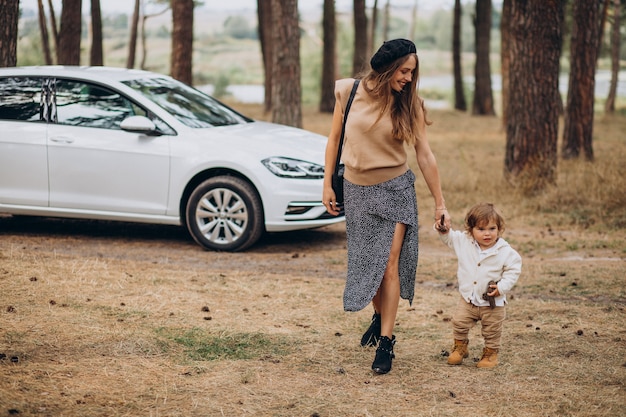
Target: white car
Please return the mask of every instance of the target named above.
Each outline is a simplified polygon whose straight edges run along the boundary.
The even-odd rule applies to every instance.
[[[0,212],[19,215],[112,220],[186,226],[193,238],[206,249],[236,251],[250,247],[266,232],[288,231],[318,227],[344,221],[344,216],[329,216],[321,202],[326,137],[299,129],[250,119],[201,92],[167,76],[144,71],[102,67],[41,66],[0,69]]]

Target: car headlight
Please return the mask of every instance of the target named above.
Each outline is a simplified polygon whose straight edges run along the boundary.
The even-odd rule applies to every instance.
[[[300,160],[282,157],[271,157],[261,161],[273,174],[279,177],[288,178],[311,179],[321,179],[324,175],[324,166]]]

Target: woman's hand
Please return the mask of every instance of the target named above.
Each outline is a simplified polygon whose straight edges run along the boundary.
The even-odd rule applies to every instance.
[[[332,182],[333,168],[335,167],[343,121],[343,108],[337,100],[335,106],[331,128],[326,147],[325,154],[325,163],[324,184],[322,198],[322,202],[329,214],[336,216],[339,215],[340,211],[336,203],[336,196],[332,186]]]
[[[332,188],[332,186],[324,187],[322,199],[322,203],[326,208],[327,212],[335,216],[339,215],[340,211],[338,205],[336,201],[336,197],[335,193]]]
[[[441,208],[436,208],[435,213],[435,227],[439,232],[443,234],[447,233],[451,226],[451,219],[449,213],[445,207],[439,207]]]

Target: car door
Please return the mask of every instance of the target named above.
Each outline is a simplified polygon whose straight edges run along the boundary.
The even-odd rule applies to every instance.
[[[130,213],[144,215],[164,215],[167,203],[170,165],[169,158],[169,136],[151,136],[124,131],[119,126],[125,118],[135,115],[146,115],[145,111],[121,94],[105,86],[80,81],[56,79],[56,102],[57,122],[48,127],[48,154],[50,197],[51,208],[79,211],[114,213]]]
[[[48,205],[48,172],[46,142],[47,124],[40,118],[40,101],[43,78],[19,76],[0,78],[0,205],[13,206],[37,206],[44,207]]]

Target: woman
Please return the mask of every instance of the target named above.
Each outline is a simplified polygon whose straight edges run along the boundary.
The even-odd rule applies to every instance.
[[[415,177],[408,167],[406,145],[414,146],[418,165],[434,199],[436,220],[444,216],[446,227],[450,227],[450,220],[441,189],[437,164],[426,137],[426,111],[417,91],[418,73],[418,59],[414,43],[404,38],[386,41],[371,58],[371,70],[362,78],[349,111],[345,130],[344,145],[341,158],[345,166],[344,179],[344,206],[346,217],[348,260],[347,280],[344,292],[344,311],[360,311],[372,301],[374,312],[371,325],[362,338],[361,345],[378,346],[372,368],[376,373],[385,374],[391,370],[395,340],[393,332],[400,297],[413,301],[418,250],[417,202],[414,185]],[[336,80],[335,88],[336,104],[326,150],[323,202],[329,213],[338,215],[339,211],[332,185],[332,178],[342,127],[344,110],[355,79]]]

